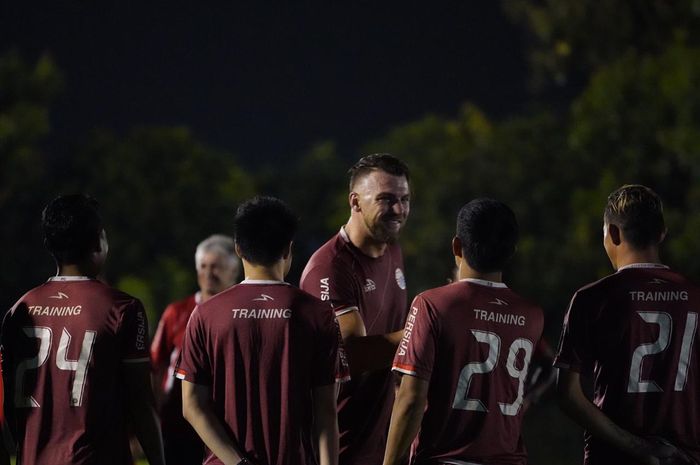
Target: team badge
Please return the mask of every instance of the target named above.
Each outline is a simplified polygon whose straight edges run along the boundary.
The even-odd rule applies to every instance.
[[[396,281],[398,285],[402,290],[406,290],[406,283],[404,275],[401,269],[400,268],[396,268],[395,275]]]

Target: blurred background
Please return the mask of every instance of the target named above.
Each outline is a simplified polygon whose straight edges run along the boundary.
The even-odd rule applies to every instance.
[[[643,183],[655,189],[665,201],[669,235],[662,253],[667,263],[692,277],[700,277],[700,183],[700,0],[583,1],[579,0],[507,0],[495,2],[356,2],[352,4],[170,3],[159,5],[132,2],[3,2],[0,8],[0,205],[2,257],[0,296],[4,308],[54,272],[54,265],[42,245],[39,220],[42,206],[58,194],[79,191],[93,194],[102,205],[111,244],[106,280],[140,298],[148,309],[152,331],[166,303],[195,291],[194,250],[197,243],[213,232],[231,233],[232,218],[239,201],[261,192],[288,200],[303,219],[289,281],[295,284],[309,255],[339,229],[348,216],[346,170],[363,154],[388,151],[406,160],[412,171],[412,213],[401,240],[411,294],[446,283],[453,265],[449,247],[458,208],[475,196],[492,196],[511,204],[520,220],[522,237],[517,256],[505,277],[511,287],[543,305],[547,317],[545,337],[555,345],[568,300],[578,287],[611,272],[602,247],[602,212],[607,194],[622,183]],[[526,416],[526,438],[533,465],[581,463],[581,434],[547,397]]]

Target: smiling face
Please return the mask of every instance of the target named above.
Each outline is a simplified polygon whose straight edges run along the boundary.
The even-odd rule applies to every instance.
[[[359,214],[368,234],[377,242],[386,243],[398,239],[401,230],[407,219],[410,208],[410,191],[408,182],[404,176],[395,176],[380,170],[374,170],[357,181],[350,195],[353,214]]]

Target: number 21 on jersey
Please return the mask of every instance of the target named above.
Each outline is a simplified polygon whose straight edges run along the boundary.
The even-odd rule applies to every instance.
[[[642,362],[645,357],[664,352],[669,346],[672,334],[673,322],[671,315],[665,312],[639,311],[638,315],[646,324],[655,324],[659,326],[659,336],[656,341],[639,345],[633,352],[630,369],[627,392],[632,393],[662,392],[661,388],[654,380],[642,380]],[[687,380],[693,345],[698,325],[698,314],[694,312],[688,312],[682,338],[681,345],[674,386],[674,391],[680,392],[684,390]]]
[[[68,347],[70,346],[72,337],[66,328],[63,329],[56,352],[55,359],[57,369],[75,372],[70,396],[70,405],[77,407],[82,405],[83,392],[90,360],[97,332],[87,329],[83,338],[78,360],[68,360],[67,355]],[[23,360],[16,367],[14,402],[16,408],[35,408],[40,406],[37,400],[30,395],[25,395],[25,373],[30,370],[36,370],[47,362],[52,348],[53,332],[51,328],[37,326],[21,328],[27,337],[39,339],[40,343],[38,352],[35,357]]]
[[[489,351],[486,360],[468,363],[461,370],[453,404],[453,408],[470,411],[488,412],[487,406],[480,399],[468,398],[469,388],[474,375],[483,375],[492,372],[498,365],[501,348],[501,338],[496,333],[471,329],[471,333],[478,343],[488,344]],[[533,349],[532,341],[522,338],[518,338],[510,346],[505,364],[508,374],[518,381],[517,398],[510,403],[506,402],[498,402],[502,414],[508,416],[516,416],[523,402],[524,394],[524,385]],[[523,362],[520,368],[515,365],[521,350],[523,354]]]

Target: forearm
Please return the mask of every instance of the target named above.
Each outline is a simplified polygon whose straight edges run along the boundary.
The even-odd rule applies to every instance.
[[[130,415],[132,419],[132,427],[137,438],[147,458],[150,465],[160,465],[165,464],[162,438],[159,421],[156,411],[152,402],[132,403]]]
[[[393,409],[384,459],[384,465],[398,465],[403,463],[403,458],[408,451],[411,444],[419,431],[424,412],[426,401],[424,397],[402,395],[401,388]]]
[[[387,368],[391,367],[397,348],[403,336],[403,330],[381,335],[377,335],[358,337],[349,337],[344,341],[349,360],[350,370],[351,376],[359,374],[364,372]]]
[[[338,465],[339,444],[339,436],[336,409],[336,397],[335,386],[325,386],[327,387],[317,388],[314,393],[314,427],[319,455],[320,465]]]
[[[225,431],[222,424],[208,405],[202,405],[197,404],[187,406],[183,409],[183,413],[186,420],[190,423],[207,447],[226,465],[236,465],[242,460],[243,456],[241,452],[237,449]]]
[[[573,419],[593,436],[610,444],[620,450],[645,462],[652,453],[652,445],[647,441],[620,427],[595,405],[584,395],[581,387],[579,374],[565,370],[560,370],[557,385],[557,394],[561,408]]]
[[[573,400],[569,398],[560,398],[560,404],[563,410],[574,420],[592,435],[635,457],[643,457],[650,453],[649,448],[649,443],[643,439],[632,434],[615,423],[597,407],[587,399],[583,399]]]

